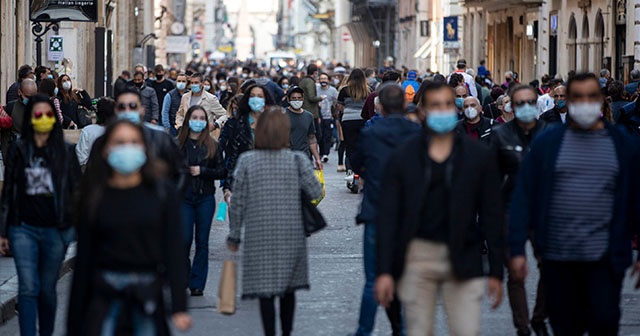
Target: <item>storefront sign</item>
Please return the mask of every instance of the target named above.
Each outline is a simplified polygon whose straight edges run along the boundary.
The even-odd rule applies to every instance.
[[[458,17],[456,16],[444,17],[444,32],[443,30],[444,37],[443,42],[444,40],[444,49],[456,49],[460,48],[460,42],[458,36]]]
[[[56,35],[50,37],[49,40],[48,57],[48,61],[61,61],[64,59],[63,44],[63,37]]]
[[[36,22],[67,21],[97,22],[97,8],[99,0],[30,0],[30,20]]]

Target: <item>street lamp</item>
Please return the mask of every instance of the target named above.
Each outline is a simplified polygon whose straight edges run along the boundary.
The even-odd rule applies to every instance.
[[[42,65],[42,44],[43,40],[42,38],[48,31],[53,30],[57,35],[59,28],[59,21],[54,21],[50,22],[44,27],[41,22],[34,22],[31,30],[33,35],[35,36],[36,48],[36,59],[37,65]]]

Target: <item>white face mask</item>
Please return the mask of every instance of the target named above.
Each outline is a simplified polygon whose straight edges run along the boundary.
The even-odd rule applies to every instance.
[[[572,120],[581,128],[586,130],[591,128],[597,121],[601,117],[601,113],[602,103],[598,102],[591,103],[568,103],[568,112]]]
[[[505,104],[504,109],[505,112],[507,113],[511,113],[513,112],[512,109],[510,101],[509,103]]]
[[[290,101],[289,103],[291,107],[295,110],[297,110],[301,108],[303,104],[303,101]]]
[[[471,120],[475,119],[478,115],[478,112],[476,108],[471,107],[464,109],[464,114],[467,119]]]
[[[71,88],[71,82],[69,81],[67,81],[62,83],[62,87],[65,91],[69,91]]]

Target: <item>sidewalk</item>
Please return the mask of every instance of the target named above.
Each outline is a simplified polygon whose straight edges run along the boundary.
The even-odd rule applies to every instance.
[[[18,283],[14,260],[10,257],[4,257],[0,256],[0,326],[6,323],[10,319],[16,315],[16,311],[18,288]],[[61,269],[60,277],[71,271],[71,267],[75,258],[75,243],[72,243],[69,248]]]

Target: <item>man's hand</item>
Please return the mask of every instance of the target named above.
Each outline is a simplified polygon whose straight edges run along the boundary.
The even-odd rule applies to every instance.
[[[183,313],[176,313],[172,315],[172,321],[178,330],[184,332],[191,328],[192,320],[189,314],[187,313],[181,312]]]
[[[511,259],[510,263],[510,267],[509,271],[510,271],[512,277],[516,280],[524,280],[528,273],[526,257],[524,256],[516,256]]]
[[[316,169],[319,170],[323,170],[323,165],[320,159],[318,158],[315,159]]]
[[[491,302],[491,308],[495,310],[500,306],[502,299],[503,291],[502,282],[498,279],[489,276],[488,283],[488,295]]]
[[[200,166],[191,166],[190,169],[190,174],[193,176],[199,176],[201,171],[200,168]]]
[[[638,275],[638,279],[634,287],[636,290],[639,289],[640,289],[640,261],[637,261],[634,265],[630,276],[633,277],[637,274]]]
[[[238,251],[239,249],[238,245],[230,242],[227,242],[227,244],[228,250],[234,253]]]
[[[379,304],[385,307],[385,308],[389,308],[391,303],[394,300],[395,284],[394,280],[390,274],[384,274],[379,276],[376,280],[375,287],[375,297]]]
[[[232,193],[231,191],[227,189],[228,190],[224,190],[224,198],[225,202],[229,205],[231,205],[231,199]]]
[[[157,120],[156,119],[152,119],[151,122],[151,124],[156,125],[157,124]]]
[[[6,255],[10,248],[9,241],[7,238],[1,237],[0,238],[0,254],[5,255]]]

